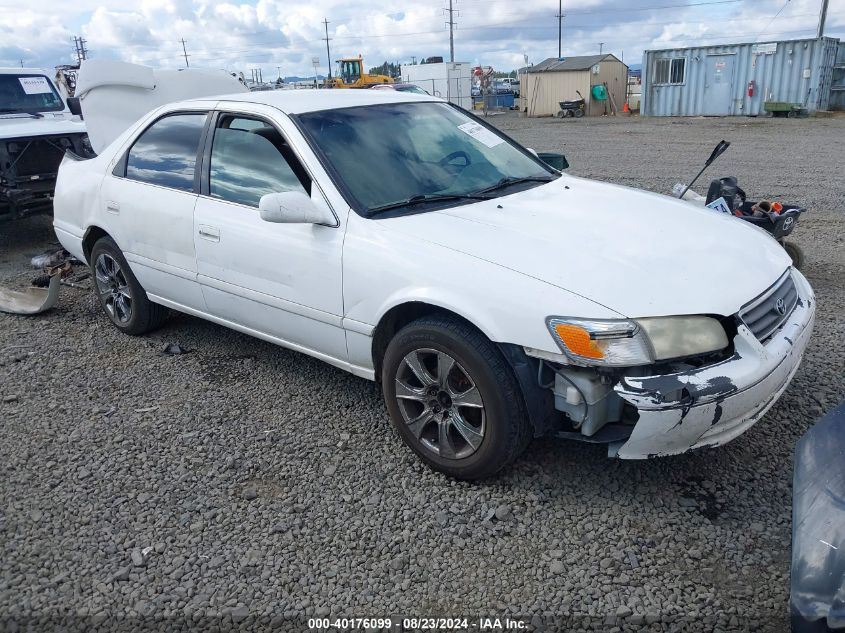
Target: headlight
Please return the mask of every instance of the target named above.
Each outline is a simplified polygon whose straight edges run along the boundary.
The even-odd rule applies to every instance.
[[[723,349],[729,345],[725,330],[719,321],[710,317],[698,316],[679,316],[671,317],[638,319],[637,322],[645,332],[651,344],[655,360],[662,360],[705,353]]]
[[[654,362],[720,350],[729,345],[723,326],[716,319],[700,316],[681,316],[650,318],[631,320],[590,320],[550,317],[547,321],[550,332],[560,348],[570,359],[580,364],[621,367],[650,364]]]

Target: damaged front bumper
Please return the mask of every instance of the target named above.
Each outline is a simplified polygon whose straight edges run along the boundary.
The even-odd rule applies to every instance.
[[[722,362],[682,373],[641,377],[624,376],[614,388],[617,394],[637,409],[639,418],[628,440],[609,445],[609,453],[623,459],[642,459],[683,453],[691,449],[723,445],[743,433],[761,418],[785,390],[798,368],[812,330],[815,314],[815,297],[806,279],[797,271],[792,271],[798,295],[797,305],[778,331],[762,344],[745,325],[739,324],[734,343],[734,354]]]

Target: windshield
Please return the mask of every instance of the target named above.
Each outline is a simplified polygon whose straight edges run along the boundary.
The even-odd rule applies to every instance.
[[[59,111],[64,110],[64,103],[47,77],[40,74],[0,74],[0,113]]]
[[[557,173],[497,132],[479,123],[455,107],[439,102],[395,103],[313,112],[298,115],[297,120],[333,172],[338,184],[351,199],[352,206],[365,215],[419,197],[440,197],[438,206],[442,207],[448,195],[452,204],[461,204],[457,197],[484,193],[484,198],[509,193],[509,185],[536,186],[534,180],[547,181],[557,177]],[[415,211],[426,210],[425,206],[409,205]]]

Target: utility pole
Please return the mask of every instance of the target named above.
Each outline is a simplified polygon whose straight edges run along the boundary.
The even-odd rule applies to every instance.
[[[21,58],[20,63],[21,68],[25,67],[24,66],[24,63],[22,59]]]
[[[600,54],[604,53],[603,52],[603,48],[604,42],[601,42],[599,43],[600,47]]]
[[[559,0],[559,11],[557,15],[559,27],[558,48],[558,60],[562,59],[562,27],[563,19],[565,15],[562,10],[562,0]]]
[[[822,0],[822,4],[819,21],[817,37],[820,39],[824,36],[824,31],[826,20],[828,10],[829,0]]]
[[[453,0],[449,0],[449,6],[446,10],[449,15],[449,20],[447,24],[449,27],[450,55],[450,62],[454,63],[455,59],[454,52],[454,28],[456,24],[454,20],[454,14],[456,10],[453,7]]]
[[[323,38],[326,42],[327,53],[328,69],[328,79],[332,79],[331,66],[331,60],[329,44],[330,39],[328,35],[328,27],[329,21],[324,18],[323,23],[324,23],[326,36],[327,37]]]
[[[416,56],[413,56],[412,54],[412,65],[416,65]]]
[[[81,61],[86,60],[88,51],[85,46],[86,40],[79,36],[75,36],[71,39],[73,39],[76,51],[77,59],[78,64],[81,64]]]
[[[183,48],[183,52],[185,60],[186,66],[186,68],[189,67],[189,63],[188,58],[189,56],[186,51],[186,40],[182,37],[181,41]]]
[[[279,66],[277,66],[278,74],[278,80],[281,81],[281,67]]]

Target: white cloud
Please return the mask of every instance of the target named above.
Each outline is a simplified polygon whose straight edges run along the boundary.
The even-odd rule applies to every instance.
[[[448,58],[445,0],[403,0],[409,4],[400,6],[393,0],[361,0],[355,4],[340,0],[264,0],[215,2],[211,0],[140,0],[130,5],[121,0],[39,1],[37,10],[20,10],[21,1],[0,0],[4,20],[0,24],[0,65],[17,65],[22,58],[27,65],[50,67],[73,60],[72,35],[85,35],[92,57],[118,59],[173,68],[184,64],[181,41],[184,37],[192,65],[244,71],[248,76],[250,68],[261,67],[265,77],[274,76],[278,65],[284,74],[310,74],[312,56],[319,56],[321,73],[326,70],[323,18],[328,16],[333,57],[362,54],[368,66],[436,55]],[[714,0],[596,0],[564,1],[564,55],[595,53],[604,41],[604,50],[625,56],[626,61],[637,62],[646,48],[751,40],[814,36],[819,0],[790,0],[777,20],[770,20],[784,4],[784,0],[721,0],[710,5]],[[525,53],[534,63],[557,53],[556,3],[551,0],[454,0],[459,13],[455,40],[456,58],[505,70],[522,65]],[[829,35],[845,35],[845,0],[830,0]],[[638,10],[661,5],[664,9]]]

